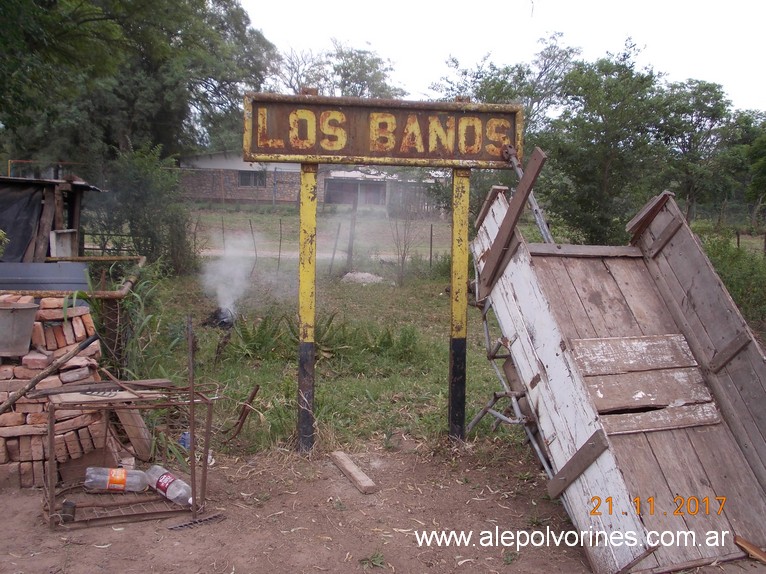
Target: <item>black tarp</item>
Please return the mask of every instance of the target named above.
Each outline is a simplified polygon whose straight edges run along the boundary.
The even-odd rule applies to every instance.
[[[42,187],[32,185],[22,187],[14,186],[0,186],[0,229],[5,232],[9,240],[0,262],[21,262],[30,242],[34,241],[41,213],[43,191]]]

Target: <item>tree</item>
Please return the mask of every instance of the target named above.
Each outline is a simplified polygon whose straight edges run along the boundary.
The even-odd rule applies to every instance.
[[[274,87],[275,91],[286,91],[296,94],[301,94],[305,88],[316,88],[320,93],[325,94],[331,93],[332,87],[330,80],[330,63],[327,52],[316,54],[312,51],[296,51],[292,49],[290,51],[281,55],[275,74],[275,82]]]
[[[189,237],[188,229],[189,217],[180,200],[178,184],[178,171],[172,168],[174,163],[172,158],[162,159],[162,151],[159,146],[154,146],[119,152],[117,159],[111,163],[108,175],[108,193],[96,194],[86,211],[86,225],[96,228],[97,233],[113,233],[117,226],[125,225],[135,252],[146,256],[149,262],[161,261],[174,273],[185,273],[196,269],[197,261]]]
[[[757,202],[756,207],[753,211],[753,224],[757,219],[757,215],[766,197],[766,124],[764,124],[763,133],[753,142],[748,151],[748,159],[750,163],[750,170],[752,178],[749,184],[748,191],[749,197],[754,198]]]
[[[561,33],[555,33],[546,38],[542,38],[537,41],[543,46],[530,64],[524,63],[497,65],[489,60],[490,54],[486,55],[473,69],[461,69],[457,59],[451,57],[447,62],[448,66],[454,70],[454,77],[445,77],[431,88],[440,92],[445,100],[454,100],[459,97],[469,97],[472,101],[484,103],[500,103],[521,102],[524,107],[524,126],[526,134],[536,134],[544,128],[554,111],[563,104],[562,82],[573,65],[574,58],[581,52],[578,48],[560,46]]]
[[[730,101],[726,99],[721,85],[695,80],[670,84],[662,97],[662,117],[659,127],[659,134],[668,149],[668,165],[666,176],[685,202],[686,218],[690,222],[694,217],[695,206],[700,199],[718,196],[725,200],[731,187],[724,179],[724,172],[719,171],[716,159],[721,151],[722,136],[730,118]]]
[[[399,98],[406,95],[406,91],[391,84],[389,74],[393,69],[390,61],[382,59],[376,52],[348,47],[337,40],[333,39],[333,48],[329,53],[334,95],[353,97],[378,98]]]
[[[591,63],[580,61],[575,64],[562,83],[565,106],[560,116],[550,122],[550,127],[541,138],[542,146],[548,153],[550,160],[538,186],[545,193],[549,212],[558,224],[574,232],[572,239],[595,244],[625,242],[624,224],[628,215],[655,190],[652,181],[657,168],[658,76],[651,68],[637,69],[633,59],[639,52],[629,40],[622,53],[605,57]]]
[[[97,11],[88,11],[90,3],[63,1],[51,3],[54,9],[37,19],[45,33],[56,41],[54,52],[86,52],[91,59],[108,61],[112,66],[89,66],[87,59],[73,60],[69,67],[60,67],[60,57],[39,49],[35,61],[40,66],[20,66],[17,71],[24,84],[40,80],[37,90],[46,97],[32,100],[9,90],[9,103],[0,116],[15,152],[27,156],[73,161],[109,158],[117,150],[128,150],[131,146],[162,145],[165,154],[193,151],[215,140],[225,141],[225,134],[232,129],[234,112],[240,117],[236,132],[241,137],[241,109],[243,92],[248,89],[259,89],[277,52],[259,31],[252,30],[247,14],[235,0],[167,0],[157,3],[134,0],[102,0]],[[79,30],[89,30],[99,22],[111,35],[95,31],[85,36],[91,43],[83,46]],[[87,12],[77,20],[79,28],[72,29],[72,13]],[[29,101],[38,102],[34,115],[23,111],[29,108]],[[29,0],[11,0],[25,5],[38,6]],[[28,119],[24,130],[18,129],[22,124],[19,117]],[[67,12],[70,5],[78,8]]]

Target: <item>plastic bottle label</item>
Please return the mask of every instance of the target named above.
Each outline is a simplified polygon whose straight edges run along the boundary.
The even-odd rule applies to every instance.
[[[167,490],[171,483],[175,481],[176,477],[171,474],[170,472],[166,472],[160,476],[157,480],[156,485],[156,490],[166,495],[167,494]]]
[[[109,469],[109,474],[107,482],[107,490],[124,491],[126,487],[127,477],[127,471],[123,468],[116,468],[112,469]]]

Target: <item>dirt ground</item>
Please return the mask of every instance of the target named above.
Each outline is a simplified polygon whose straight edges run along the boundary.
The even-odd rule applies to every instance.
[[[537,463],[529,455],[508,450],[503,456],[493,456],[494,445],[451,447],[446,445],[435,450],[401,436],[385,448],[372,444],[350,457],[380,487],[377,493],[362,495],[323,452],[304,457],[288,451],[276,451],[243,458],[218,456],[210,470],[207,507],[200,517],[221,514],[223,519],[176,531],[167,528],[190,520],[186,513],[164,519],[108,525],[48,528],[41,513],[42,491],[33,489],[0,492],[4,518],[0,540],[0,572],[12,574],[71,574],[118,573],[215,574],[351,572],[434,573],[555,573],[590,573],[585,554],[580,548],[523,548],[481,547],[419,547],[415,537],[415,530],[473,530],[475,542],[482,531],[507,530],[564,530],[572,528],[562,507],[545,496],[545,481]],[[748,560],[726,568],[726,573],[753,573],[766,571]],[[721,572],[718,566],[695,572]]]

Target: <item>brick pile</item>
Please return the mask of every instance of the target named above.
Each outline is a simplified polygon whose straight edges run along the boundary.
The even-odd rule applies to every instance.
[[[0,366],[0,403],[5,402],[11,393],[21,388],[58,358],[72,350],[81,342],[96,332],[90,308],[81,302],[73,306],[71,301],[59,298],[43,298],[37,301],[39,305],[31,337],[30,351],[22,357],[3,357]],[[0,487],[44,487],[44,469],[50,457],[48,442],[48,417],[47,398],[20,397],[10,411],[0,415]],[[66,469],[66,464],[111,446],[107,438],[106,426],[103,412],[57,409],[54,434],[55,446],[53,455],[59,464],[59,470]],[[101,380],[98,361],[101,356],[100,342],[96,340],[50,375],[37,383],[36,390],[57,388],[72,384],[85,384]],[[31,296],[0,295],[0,302],[36,303]]]

